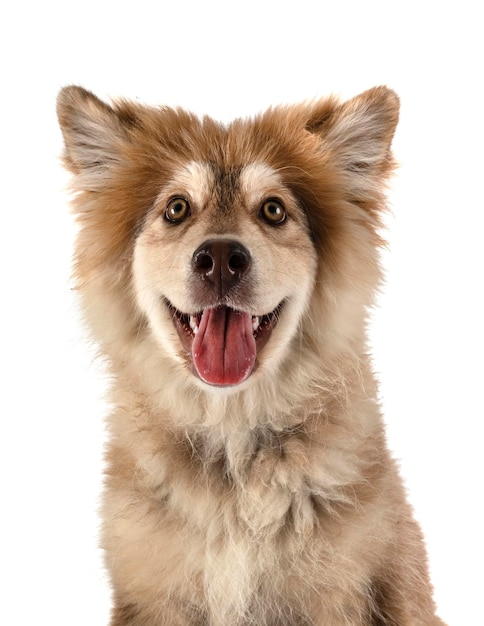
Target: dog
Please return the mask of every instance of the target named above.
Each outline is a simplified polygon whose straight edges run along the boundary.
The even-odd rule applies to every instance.
[[[412,515],[396,465],[388,450],[368,350],[366,331],[369,312],[381,280],[379,256],[386,184],[395,166],[391,145],[399,114],[399,99],[391,89],[378,86],[346,102],[332,97],[296,105],[278,106],[256,116],[225,124],[176,108],[147,106],[126,100],[102,101],[82,87],[68,86],[59,92],[57,109],[65,145],[63,161],[72,174],[73,206],[79,225],[73,270],[85,319],[112,377],[102,541],[113,591],[112,626],[434,626],[444,624],[436,615],[422,534]]]

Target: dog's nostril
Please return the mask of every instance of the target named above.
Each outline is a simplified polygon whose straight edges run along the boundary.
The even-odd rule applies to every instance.
[[[241,249],[236,249],[238,250],[233,251],[229,258],[228,263],[229,270],[235,272],[242,272],[246,270],[249,266],[250,260],[249,256],[247,252]]]
[[[208,273],[213,270],[214,262],[213,257],[205,250],[201,250],[194,255],[193,264],[195,269],[203,273]]]

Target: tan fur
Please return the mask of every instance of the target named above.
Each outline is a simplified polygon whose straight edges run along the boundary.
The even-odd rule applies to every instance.
[[[313,103],[272,109],[251,120],[238,120],[227,126],[176,109],[147,107],[122,100],[109,106],[79,87],[67,87],[59,94],[58,113],[65,140],[65,165],[73,173],[74,207],[80,224],[75,271],[87,321],[112,373],[103,539],[114,595],[112,626],[424,626],[437,625],[421,532],[413,519],[395,464],[388,453],[366,343],[366,318],[380,279],[378,260],[380,217],[385,205],[384,184],[393,167],[390,145],[398,117],[398,99],[388,88],[375,88],[344,104],[332,98]],[[175,310],[187,314],[222,305],[250,313],[253,321],[275,310],[278,318],[268,342],[258,351],[253,372],[238,384],[220,387],[202,381],[174,326]],[[194,251],[205,241],[221,243],[228,239],[250,251],[250,264],[239,283],[218,296],[194,275]],[[187,200],[191,215],[178,225],[168,222],[164,214],[173,196]],[[279,226],[264,222],[261,206],[269,197],[281,203],[288,217]]]

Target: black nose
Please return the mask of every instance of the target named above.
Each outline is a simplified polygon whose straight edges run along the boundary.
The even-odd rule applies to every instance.
[[[201,244],[192,256],[192,266],[195,273],[201,279],[208,282],[213,290],[222,297],[232,288],[239,283],[250,267],[251,263],[250,253],[240,242],[226,239],[211,239]]]

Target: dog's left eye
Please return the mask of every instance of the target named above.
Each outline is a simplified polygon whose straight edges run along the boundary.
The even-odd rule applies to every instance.
[[[279,225],[283,223],[286,219],[287,214],[285,209],[282,203],[278,200],[273,199],[269,199],[264,202],[261,207],[260,211],[260,215],[268,224],[273,225]]]
[[[185,220],[190,214],[190,206],[187,200],[181,197],[175,197],[170,200],[167,205],[164,215],[166,220],[170,222],[178,224]]]

